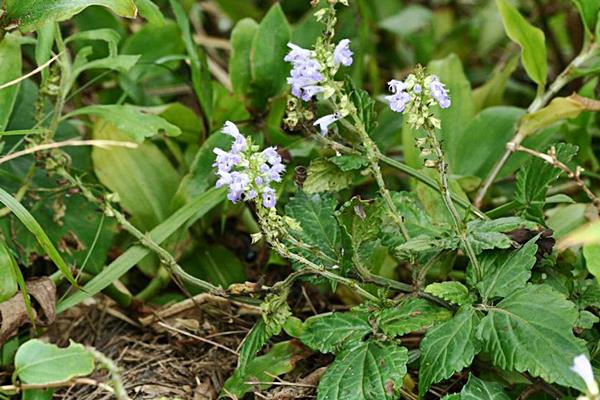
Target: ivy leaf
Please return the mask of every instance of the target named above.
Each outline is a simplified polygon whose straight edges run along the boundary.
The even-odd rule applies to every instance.
[[[365,313],[353,312],[335,313],[310,317],[305,321],[304,328],[300,336],[300,340],[306,345],[312,349],[317,350],[323,353],[337,353],[340,349],[349,347],[361,341],[368,333],[372,332],[372,328]]]
[[[537,243],[538,235],[517,251],[503,251],[489,252],[484,254],[479,258],[483,279],[476,285],[484,301],[496,297],[505,297],[511,293],[516,289],[524,287],[531,276],[531,270],[536,262],[536,255],[538,248]],[[469,265],[469,276],[472,276],[472,265]]]
[[[400,388],[407,371],[406,364],[408,360],[408,350],[393,343],[387,344],[373,340],[365,342],[359,342],[337,355],[335,360],[327,369],[320,381],[318,388],[317,400],[372,400],[395,399],[394,388]]]
[[[511,400],[504,391],[501,385],[497,383],[484,381],[471,374],[470,375],[467,384],[462,389],[460,395],[460,400],[479,400],[483,399],[488,400]]]
[[[583,390],[583,381],[570,370],[573,358],[587,352],[582,342],[573,335],[572,329],[579,315],[574,304],[566,300],[563,295],[544,285],[532,285],[518,290],[490,309],[487,316],[483,318],[477,331],[477,337],[482,341],[484,351],[488,353],[494,365],[505,370],[515,370],[519,372],[529,372],[532,376],[539,377],[550,383],[555,383]]]
[[[60,348],[37,339],[32,339],[21,346],[15,356],[15,370],[14,374],[19,378],[21,382],[26,384],[49,385],[53,383],[66,382],[73,378],[87,375],[93,372],[94,368],[94,359],[90,352],[87,351],[83,345],[71,342],[68,348]]]
[[[468,288],[463,285],[462,283],[454,281],[446,281],[448,282],[432,283],[425,288],[425,292],[454,304],[461,305],[470,304],[472,301],[469,295]]]
[[[352,173],[344,172],[333,163],[324,159],[314,159],[309,165],[307,178],[303,185],[303,189],[305,192],[310,194],[324,192],[336,192],[349,187],[352,182]]]
[[[498,7],[507,36],[521,47],[521,59],[524,67],[529,77],[541,88],[545,87],[547,76],[547,53],[545,43],[545,36],[543,31],[529,23],[508,0],[495,0]]]
[[[438,306],[432,304],[424,299],[416,298],[412,298],[405,301],[396,307],[384,309],[377,317],[377,323],[380,329],[388,336],[401,336],[411,332],[424,330],[434,325],[435,323],[449,319],[451,315],[450,311]]]
[[[342,232],[335,216],[336,201],[332,195],[327,193],[319,195],[317,194],[310,196],[299,190],[286,206],[286,215],[298,221],[301,227],[301,231],[291,231],[295,237],[306,245],[315,249],[315,251],[303,250],[298,250],[303,255],[321,265],[330,266],[336,265],[343,267],[347,264],[345,260],[342,236]]]
[[[515,200],[520,206],[522,217],[544,224],[544,219],[543,209],[549,186],[556,181],[563,171],[554,167],[543,160],[538,158],[533,158],[517,173],[516,177]],[[577,146],[562,143],[555,146],[557,159],[562,162],[567,163],[574,157],[577,151]]]
[[[452,319],[436,326],[428,331],[421,343],[421,356],[419,378],[419,394],[422,398],[432,384],[439,382],[450,377],[455,373],[470,365],[480,349],[480,344],[475,336],[476,327],[479,322],[479,318],[473,308],[469,306],[462,306]]]

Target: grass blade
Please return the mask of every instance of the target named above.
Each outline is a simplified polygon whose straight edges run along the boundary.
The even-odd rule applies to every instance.
[[[61,272],[73,286],[78,287],[78,285],[72,274],[70,269],[43,229],[29,211],[10,194],[0,187],[0,202],[14,213],[15,215],[28,230],[33,234],[40,245]]]
[[[57,306],[57,314],[79,303],[88,297],[97,294],[126,273],[152,251],[142,245],[134,245],[116,259],[101,272],[83,287],[83,291],[79,291],[60,302]],[[155,242],[159,244],[168,238],[187,222],[192,218],[197,219],[203,216],[224,199],[225,190],[221,189],[215,189],[213,188],[199,196],[182,207],[163,222],[152,230],[148,235]]]

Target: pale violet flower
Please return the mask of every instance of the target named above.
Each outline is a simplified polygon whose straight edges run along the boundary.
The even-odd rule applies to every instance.
[[[266,148],[261,152],[257,152],[257,146],[253,146],[239,131],[235,124],[227,121],[221,131],[234,139],[231,149],[227,151],[215,147],[216,160],[212,166],[217,168],[216,174],[219,178],[216,183],[216,187],[229,187],[227,198],[234,203],[243,200],[252,200],[262,196],[262,203],[265,207],[272,208],[277,203],[274,189],[269,186],[271,182],[280,182],[285,169],[282,159],[275,147]]]
[[[404,112],[406,105],[410,102],[411,98],[407,92],[402,91],[384,98],[389,102],[390,107],[392,111],[400,113]]]
[[[589,394],[596,396],[600,394],[600,391],[597,383],[594,377],[594,373],[591,364],[589,360],[586,356],[582,354],[574,358],[573,363],[571,370],[580,376],[584,381],[587,387]]]
[[[294,96],[308,102],[317,94],[324,90],[319,85],[324,79],[322,72],[322,66],[315,58],[315,53],[310,50],[302,48],[292,43],[288,43],[288,47],[292,50],[284,57],[284,61],[291,63],[293,67],[287,80],[291,87],[291,91]]]
[[[439,105],[443,109],[448,109],[451,105],[451,101],[447,91],[444,84],[440,81],[438,77],[434,75],[431,76],[431,81],[429,84],[429,88],[431,95]]]
[[[318,125],[321,133],[321,135],[326,136],[329,130],[329,126],[337,121],[342,118],[341,114],[336,112],[336,113],[326,115],[316,120],[313,125],[316,126]]]
[[[337,45],[334,50],[333,57],[333,61],[335,66],[343,65],[344,66],[348,66],[352,65],[353,61],[353,53],[349,47],[350,43],[350,39],[342,39]]]

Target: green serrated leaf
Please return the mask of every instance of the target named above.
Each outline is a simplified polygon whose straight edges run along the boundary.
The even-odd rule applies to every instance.
[[[583,255],[586,262],[586,266],[588,270],[592,275],[598,279],[600,279],[600,244],[587,244],[583,246]]]
[[[306,180],[303,185],[303,190],[307,193],[336,192],[349,187],[352,182],[352,174],[343,171],[333,163],[327,160],[319,158],[311,161],[308,170],[308,175]]]
[[[387,308],[377,314],[377,324],[382,331],[388,336],[401,336],[411,332],[424,330],[429,328],[438,322],[446,320],[451,317],[451,311],[432,304],[424,299],[417,298],[413,298],[405,301],[399,305],[392,308]]]
[[[500,384],[493,382],[488,382],[480,379],[471,374],[470,373],[468,381],[461,391],[460,396],[460,400],[510,400],[510,398],[504,391]]]
[[[524,68],[531,79],[538,84],[541,89],[545,86],[547,77],[547,58],[544,32],[530,24],[508,0],[495,0],[500,13],[505,30],[509,38],[521,47],[521,57]]]
[[[72,342],[67,348],[60,348],[52,344],[49,344],[37,339],[34,339],[27,342],[20,347],[15,356],[15,374],[23,384],[27,384],[48,385],[54,383],[66,382],[73,378],[78,377],[85,376],[93,372],[94,368],[94,359],[90,352],[87,351],[83,345]]]
[[[462,306],[453,318],[439,325],[428,331],[420,345],[421,355],[419,378],[419,394],[422,398],[431,385],[449,378],[455,373],[470,365],[480,349],[480,344],[475,335],[479,319],[474,309],[469,306]]]
[[[543,160],[538,158],[533,158],[522,168],[518,172],[516,176],[515,201],[519,203],[521,215],[528,219],[544,224],[544,215],[543,210],[549,186],[555,182],[561,174],[562,171]],[[577,146],[562,143],[555,146],[557,159],[564,163],[568,163],[575,155],[577,151]]]
[[[488,353],[493,364],[499,368],[521,372],[529,372],[532,376],[539,377],[550,383],[554,383],[579,389],[584,389],[583,381],[569,368],[575,356],[588,353],[582,342],[573,335],[572,329],[578,317],[578,313],[574,304],[566,300],[563,295],[544,285],[532,285],[525,288],[518,289],[495,306],[489,308],[488,315],[482,319],[477,331],[477,338],[483,342],[483,350]]]
[[[512,240],[504,233],[510,232],[518,228],[526,228],[533,229],[537,227],[536,224],[518,217],[508,217],[492,220],[475,220],[467,223],[468,238],[476,253],[478,254],[484,250],[488,250],[496,248],[506,249],[512,246]]]
[[[327,369],[320,381],[317,391],[317,400],[390,400],[395,399],[394,389],[399,389],[402,385],[403,379],[407,371],[406,364],[408,360],[408,352],[406,348],[393,344],[386,344],[373,340],[365,342],[359,342],[337,355],[335,360]]]
[[[462,283],[454,281],[446,281],[448,282],[432,283],[425,288],[425,292],[429,293],[446,301],[459,305],[470,304],[472,301],[470,297],[468,289]]]
[[[579,316],[577,321],[575,325],[576,328],[583,329],[592,329],[594,324],[598,323],[600,320],[597,316],[590,312],[586,310],[583,310],[579,312]]]
[[[323,353],[336,353],[342,349],[361,341],[368,333],[372,332],[372,328],[370,324],[366,313],[352,312],[336,312],[331,314],[313,316],[307,319],[304,324],[304,328],[300,337],[301,341],[313,350],[317,350]]]
[[[522,248],[517,251],[500,251],[484,253],[479,259],[483,279],[476,285],[484,301],[496,297],[505,297],[515,290],[525,286],[531,275],[531,270],[536,262],[536,255],[538,248],[537,243],[538,235],[525,244]]]
[[[363,169],[368,166],[369,162],[367,158],[361,155],[343,155],[329,158],[328,160],[337,166],[340,170],[345,172]]]

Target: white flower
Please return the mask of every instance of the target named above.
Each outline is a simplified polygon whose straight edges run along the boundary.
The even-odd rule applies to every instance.
[[[573,365],[571,368],[571,370],[580,376],[584,381],[587,387],[590,394],[595,396],[600,394],[599,388],[594,376],[593,370],[590,362],[586,356],[582,354],[574,358]]]
[[[323,136],[327,135],[329,128],[329,126],[340,119],[341,119],[341,115],[339,113],[336,113],[332,114],[326,115],[316,120],[313,125],[316,126],[318,125]]]

